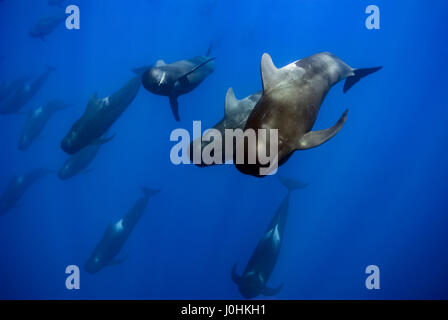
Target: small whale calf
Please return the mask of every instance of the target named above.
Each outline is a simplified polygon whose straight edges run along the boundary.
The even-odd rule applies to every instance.
[[[58,177],[62,180],[67,180],[73,177],[78,174],[88,172],[92,169],[88,169],[89,166],[95,158],[101,147],[105,143],[111,140],[111,138],[102,137],[96,141],[92,144],[84,148],[78,152],[70,156],[65,162],[58,172]]]
[[[158,95],[167,96],[169,99],[171,108],[176,121],[180,121],[178,106],[178,97],[192,91],[210,75],[214,71],[215,67],[214,62],[215,58],[210,58],[209,55],[211,50],[211,46],[206,55],[207,56],[197,56],[191,59],[178,61],[167,65],[163,60],[157,61],[156,65],[152,67],[148,67],[138,68],[133,71],[139,74],[143,72],[142,83],[145,89],[150,92]]]
[[[302,189],[308,185],[293,180],[280,177],[282,184],[288,188],[288,193],[277,210],[273,218],[258,244],[245,269],[241,276],[236,273],[237,265],[235,264],[232,270],[232,279],[238,286],[240,292],[244,298],[251,299],[256,297],[261,294],[265,296],[272,296],[278,293],[281,289],[283,284],[274,289],[268,287],[267,283],[276,264],[283,241],[285,226],[287,219],[291,191],[298,189]]]
[[[32,38],[38,38],[42,40],[42,41],[46,41],[46,36],[47,36],[53,32],[63,21],[65,21],[66,17],[64,14],[60,14],[60,15],[45,17],[39,20],[32,28],[29,32],[29,36]]]
[[[56,112],[66,109],[67,105],[63,101],[59,100],[53,100],[42,106],[33,110],[29,111],[28,115],[27,120],[21,134],[18,145],[19,150],[23,151],[29,148],[29,147],[39,136],[43,130],[45,126],[50,119]]]
[[[26,174],[21,175],[12,177],[8,185],[4,191],[0,196],[0,215],[4,215],[10,210],[19,206],[20,206],[19,202],[22,197],[29,188],[35,183],[53,171],[51,170],[40,168],[32,171]]]
[[[37,94],[46,82],[48,78],[55,69],[52,67],[48,67],[46,71],[40,75],[37,79],[30,84],[26,84],[26,82],[21,80],[14,92],[10,93],[7,98],[0,102],[0,114],[4,115],[17,113]]]
[[[319,146],[334,137],[343,126],[347,117],[347,111],[345,111],[335,125],[325,130],[311,131],[317,118],[320,107],[326,95],[333,85],[346,78],[344,93],[362,78],[381,69],[381,67],[362,69],[353,69],[333,54],[324,52],[299,60],[279,69],[273,63],[271,58],[268,54],[264,54],[261,61],[261,72],[263,87],[263,94],[248,118],[244,129],[278,129],[278,165],[282,164],[297,150],[304,150]],[[256,164],[247,162],[249,150],[254,151],[255,155],[266,154],[266,150],[270,150],[269,134],[264,137],[259,137],[252,149],[245,143],[245,154],[243,163],[235,163],[237,169],[243,173],[259,177],[265,175],[260,175],[260,168],[264,167],[257,158]]]
[[[97,93],[94,93],[88,103],[84,113],[74,124],[61,143],[61,148],[68,154],[72,155],[96,141],[106,133],[113,124],[129,106],[136,96],[141,85],[141,76],[135,76],[126,83],[120,90],[105,98],[99,99]]]
[[[124,244],[132,232],[134,228],[142,216],[147,206],[149,199],[160,191],[141,187],[144,194],[144,196],[140,198],[123,218],[116,222],[109,225],[106,230],[101,240],[85,264],[84,269],[89,273],[93,274],[98,272],[106,266],[116,265],[124,262],[126,258],[118,259],[116,257],[120,252]]]

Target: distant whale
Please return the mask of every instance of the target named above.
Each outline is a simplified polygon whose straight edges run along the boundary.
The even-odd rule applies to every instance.
[[[111,140],[111,138],[101,138],[96,142],[82,149],[78,152],[70,156],[65,162],[58,172],[58,177],[62,180],[66,180],[71,178],[78,174],[87,172],[91,170],[87,168],[95,158],[102,145],[107,142]]]
[[[129,106],[136,96],[139,90],[141,83],[141,76],[137,76],[129,80],[120,90],[105,98],[99,100],[96,92],[89,101],[84,113],[74,124],[61,143],[61,147],[67,154],[73,154],[88,146],[105,134],[113,124]]]
[[[19,89],[24,88],[26,83],[29,79],[29,77],[27,76],[23,76],[18,78],[11,81],[5,81],[0,84],[0,106],[3,101],[4,101],[9,97],[16,93]]]
[[[276,69],[269,54],[263,54],[261,65],[261,71],[263,86],[263,93],[261,98],[250,115],[246,123],[245,129],[278,129],[278,161],[279,165],[283,164],[292,154],[296,150],[303,150],[319,146],[337,134],[346,121],[347,111],[345,111],[341,117],[333,127],[323,130],[311,131],[317,118],[320,107],[330,88],[341,80],[346,78],[344,93],[363,77],[378,71],[381,67],[362,69],[353,69],[333,54],[324,52],[316,54],[290,64],[280,69]],[[239,171],[254,176],[259,176],[260,168],[264,166],[257,160],[255,164],[247,164],[248,154],[248,146],[245,142],[245,163],[235,164]],[[256,154],[262,154],[263,150],[258,148],[269,150],[269,139],[264,140],[260,138],[254,147]]]
[[[211,47],[205,56],[198,56],[191,59],[178,61],[167,65],[163,60],[159,60],[154,67],[146,67],[135,69],[134,72],[139,73],[143,73],[142,82],[144,88],[150,92],[155,94],[169,97],[171,108],[176,121],[180,121],[177,98],[181,95],[191,92],[208,76],[214,71],[215,67],[214,62],[215,58],[207,57],[210,53]]]
[[[277,210],[271,222],[263,235],[250,259],[242,276],[237,275],[237,265],[235,264],[232,270],[232,280],[236,283],[241,294],[247,299],[251,299],[256,297],[261,294],[265,296],[272,296],[278,293],[281,289],[283,285],[273,289],[268,287],[267,283],[278,259],[279,253],[283,242],[285,225],[287,220],[290,195],[291,191],[306,187],[306,185],[290,179],[280,178],[280,180],[288,189],[288,193]]]
[[[18,113],[39,91],[46,82],[51,73],[56,69],[52,67],[48,67],[47,71],[40,75],[35,81],[30,84],[21,83],[21,85],[10,95],[3,101],[0,102],[0,114],[11,114]]]
[[[63,101],[58,100],[54,100],[40,107],[33,110],[29,111],[27,120],[21,134],[18,145],[19,150],[26,150],[36,139],[40,135],[44,128],[47,123],[53,115],[53,114],[68,107]]]
[[[20,206],[19,201],[27,190],[36,182],[44,177],[48,174],[52,172],[51,170],[39,168],[27,174],[22,175],[13,177],[4,191],[0,196],[0,215],[3,215],[13,208]]]
[[[52,33],[66,18],[66,15],[62,14],[55,16],[45,17],[39,20],[32,28],[29,32],[29,36],[33,38],[39,38],[44,41],[46,40],[45,37]]]
[[[122,263],[126,259],[116,259],[117,256],[136,225],[145,211],[149,198],[160,192],[159,191],[146,188],[142,188],[144,196],[138,200],[126,215],[121,219],[115,223],[109,225],[106,230],[101,240],[87,261],[84,268],[87,272],[92,274],[96,273],[105,267]]]
[[[225,114],[222,120],[216,124],[211,128],[217,130],[221,133],[222,141],[221,150],[223,150],[222,155],[222,162],[225,163],[225,162],[233,159],[228,157],[226,159],[225,146],[225,130],[230,129],[234,130],[239,129],[243,130],[250,114],[262,95],[261,91],[253,94],[241,100],[236,99],[233,88],[229,88],[226,95],[225,102]],[[192,162],[194,152],[202,153],[203,149],[211,142],[210,134],[206,131],[202,136],[191,143],[189,151],[190,151],[189,156]],[[212,165],[202,162],[197,166],[205,166]],[[200,138],[202,142],[198,142]]]

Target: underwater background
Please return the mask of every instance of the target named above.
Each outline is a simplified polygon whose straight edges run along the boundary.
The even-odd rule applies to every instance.
[[[192,131],[192,120],[201,120],[204,131],[223,117],[226,89],[233,87],[238,100],[262,89],[259,60],[264,52],[270,53],[277,68],[318,52],[330,51],[353,67],[383,66],[382,70],[364,79],[344,95],[342,82],[333,87],[325,99],[314,129],[331,127],[347,107],[349,111],[346,125],[332,140],[318,148],[297,152],[279,170],[280,175],[309,183],[309,187],[292,192],[283,246],[269,284],[274,287],[284,282],[284,287],[273,299],[448,299],[448,196],[448,111],[446,99],[448,43],[446,39],[448,3],[444,1],[390,1],[270,0],[248,1],[74,0],[67,3],[80,6],[81,30],[67,30],[63,23],[43,40],[29,37],[29,30],[43,16],[65,12],[65,8],[49,7],[46,0],[7,0],[0,2],[0,82],[26,75],[35,78],[49,66],[57,68],[37,95],[23,108],[23,112],[58,98],[73,106],[52,116],[41,137],[25,152],[16,148],[26,114],[0,115],[0,193],[5,189],[11,177],[40,167],[58,171],[68,156],[60,149],[60,143],[95,91],[102,98],[114,92],[133,76],[131,69],[164,59],[167,63],[204,54],[212,42],[216,69],[196,90],[179,98],[181,122],[174,121],[167,98],[153,95],[141,88],[137,97],[109,131],[117,136],[101,148],[89,171],[63,182],[54,173],[37,182],[27,191],[17,207],[0,217],[0,299],[242,299],[237,287],[231,280],[231,268],[237,262],[240,274],[287,191],[274,176],[259,179],[239,173],[233,165],[200,168],[193,165],[172,165],[169,155],[174,143],[169,140],[171,131],[179,127]],[[140,185],[162,190],[149,200],[147,209],[121,252],[129,258],[121,265],[108,267],[91,276],[82,269],[109,223],[121,218],[141,195]],[[81,290],[67,290],[65,268],[73,263],[81,268]],[[381,9],[381,30],[367,30],[365,8],[372,3]],[[381,270],[381,290],[367,290],[365,267],[376,264]]]

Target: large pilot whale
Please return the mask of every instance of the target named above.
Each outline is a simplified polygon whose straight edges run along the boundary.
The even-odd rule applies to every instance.
[[[37,93],[42,87],[45,83],[50,75],[56,68],[48,67],[46,71],[41,74],[36,80],[29,84],[24,83],[26,82],[21,82],[21,85],[12,92],[4,101],[0,102],[0,114],[11,114],[18,113],[22,107],[26,105]]]
[[[97,93],[93,94],[88,103],[84,113],[74,124],[61,143],[61,147],[67,154],[73,154],[77,152],[96,141],[107,132],[112,125],[129,106],[136,96],[141,84],[141,74],[129,80],[120,90],[105,98],[99,99]]]
[[[226,94],[225,103],[225,113],[223,118],[211,128],[219,131],[222,137],[221,143],[222,157],[222,163],[234,159],[225,153],[225,130],[228,129],[234,130],[239,129],[243,130],[245,126],[247,119],[261,96],[261,91],[253,94],[240,100],[238,100],[235,96],[233,88],[229,88]],[[203,135],[192,142],[189,149],[189,156],[192,162],[194,162],[194,152],[202,154],[204,148],[212,142],[211,131],[205,131]],[[203,162],[201,156],[201,163],[194,163],[199,167],[213,165],[213,164],[207,164]]]
[[[44,177],[53,171],[46,169],[40,168],[32,171],[26,174],[21,175],[12,177],[8,185],[4,191],[0,196],[0,215],[4,215],[11,209],[20,206],[19,202],[22,197],[29,188],[36,182]]]
[[[272,296],[278,293],[282,287],[282,284],[276,288],[271,288],[266,285],[274,268],[283,242],[285,226],[287,220],[290,195],[293,190],[300,189],[308,185],[291,179],[279,177],[282,184],[288,188],[288,193],[277,210],[267,229],[264,233],[241,276],[237,274],[237,264],[234,265],[231,273],[232,279],[238,286],[240,292],[244,298],[249,299],[254,298],[261,294],[265,296]]]
[[[55,113],[62,110],[66,109],[67,105],[63,101],[59,100],[53,100],[40,107],[33,110],[29,111],[28,115],[27,120],[21,134],[18,145],[19,150],[25,150],[36,140],[43,130],[46,124]]]
[[[347,109],[342,115],[335,125],[327,129],[315,131],[311,131],[317,118],[320,107],[326,95],[333,85],[346,78],[344,93],[362,78],[381,69],[381,67],[358,69],[353,69],[332,53],[324,52],[299,60],[279,69],[274,65],[269,54],[263,54],[261,62],[261,72],[263,88],[263,93],[246,122],[245,129],[278,129],[278,165],[283,164],[292,154],[296,150],[304,150],[319,146],[334,137],[343,126],[347,117]],[[255,164],[248,164],[248,146],[245,142],[245,155],[244,162],[234,164],[243,173],[255,176],[260,176],[260,168],[265,167],[259,162],[258,154],[266,154],[266,150],[270,150],[269,133],[264,140],[261,136],[250,150],[258,156]]]
[[[105,267],[122,263],[127,258],[117,259],[116,256],[118,255],[126,241],[143,214],[150,198],[160,191],[146,188],[142,188],[144,195],[143,197],[139,199],[123,218],[116,222],[109,225],[106,230],[101,240],[87,261],[84,268],[90,274],[96,273]]]
[[[176,121],[180,121],[178,106],[178,97],[192,91],[208,76],[214,71],[215,67],[214,62],[215,58],[210,57],[211,46],[205,56],[197,56],[188,60],[183,60],[168,64],[162,60],[158,60],[154,67],[135,68],[134,72],[139,73],[143,72],[142,83],[145,89],[154,94],[165,96],[169,98],[171,108]]]

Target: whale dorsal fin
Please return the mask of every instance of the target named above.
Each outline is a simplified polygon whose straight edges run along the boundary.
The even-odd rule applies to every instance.
[[[274,64],[270,55],[266,53],[264,53],[261,60],[261,71],[263,86],[263,91],[265,91],[274,86],[277,82],[277,80],[278,70]]]
[[[225,115],[226,117],[235,111],[235,109],[237,109],[239,101],[236,99],[233,88],[229,88],[226,94],[225,103]]]
[[[98,105],[100,100],[98,98],[98,93],[96,92],[95,91],[89,100],[89,101],[86,108],[86,112],[90,112],[88,111],[96,109]]]
[[[158,60],[155,65],[157,67],[165,66],[166,64],[164,60]]]

